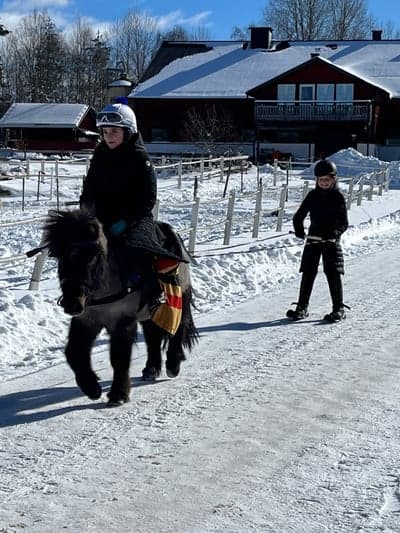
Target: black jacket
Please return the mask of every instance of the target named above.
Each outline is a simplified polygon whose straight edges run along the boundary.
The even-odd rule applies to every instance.
[[[146,151],[140,134],[135,134],[127,142],[112,150],[102,141],[95,150],[84,184],[79,204],[93,213],[106,228],[122,219],[130,226],[137,224],[145,217],[152,217],[152,211],[156,201],[157,189],[155,173]]]
[[[143,143],[141,136],[138,132],[126,142],[111,151],[103,140],[96,148],[85,180],[80,198],[80,207],[85,209],[92,213],[103,225],[106,235],[119,245],[143,250],[151,253],[181,260],[181,257],[165,249],[160,243],[153,217],[152,211],[155,205],[157,193],[157,185],[155,172]],[[115,236],[110,229],[113,224],[121,220],[126,223],[126,227],[122,234]]]
[[[304,224],[304,220],[309,213],[311,223],[308,232],[309,236],[317,236],[326,239],[339,239],[348,227],[348,219],[345,199],[343,195],[336,186],[328,190],[324,190],[317,185],[316,188],[309,192],[298,209],[293,218],[293,224],[296,236],[303,238],[305,237]]]

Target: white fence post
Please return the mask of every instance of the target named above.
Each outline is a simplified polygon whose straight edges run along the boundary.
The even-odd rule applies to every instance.
[[[200,200],[199,196],[194,199],[191,216],[191,224],[189,236],[188,251],[193,254],[195,248],[197,229]]]
[[[276,231],[279,232],[282,230],[283,219],[284,213],[284,209],[287,193],[286,189],[286,185],[283,185],[281,189],[279,206],[279,210],[277,220],[277,224]]]
[[[220,158],[220,182],[223,182],[224,180],[224,158],[222,155]]]
[[[357,198],[357,205],[360,206],[362,202],[363,190],[363,184],[364,186],[363,180],[361,180],[359,186],[359,188]]]
[[[201,159],[200,164],[200,180],[202,181],[204,177],[204,159]]]
[[[183,166],[182,161],[181,159],[178,163],[178,188],[180,189],[182,186],[182,178]]]
[[[44,264],[48,256],[48,251],[49,250],[45,249],[40,252],[36,258],[29,286],[29,290],[38,290],[42,272]]]
[[[374,185],[375,184],[371,183],[368,191],[368,200],[371,201],[372,201],[373,194],[374,190]]]
[[[277,182],[277,178],[278,164],[278,160],[275,158],[273,161],[273,185],[276,186]]]
[[[262,191],[263,193],[262,181],[256,193],[256,199],[255,206],[254,219],[252,236],[253,238],[257,238],[259,233],[259,229],[260,221],[262,210]]]
[[[225,245],[229,245],[232,228],[233,216],[234,212],[235,196],[235,192],[236,191],[232,190],[229,195],[228,203],[227,214],[225,225],[224,238],[223,244]]]
[[[385,183],[384,189],[385,187],[385,192],[388,192],[389,188],[389,181],[390,183],[389,175],[389,171],[388,167],[385,171],[384,180],[384,185]]]
[[[351,181],[349,183],[348,193],[347,202],[347,209],[350,210],[352,205],[353,195],[354,181],[352,178]]]

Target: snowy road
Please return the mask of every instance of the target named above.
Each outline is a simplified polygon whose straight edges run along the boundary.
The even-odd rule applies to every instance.
[[[135,353],[132,371],[134,386],[130,403],[118,409],[107,409],[102,402],[92,402],[81,396],[65,363],[4,382],[0,399],[1,424],[0,479],[0,532],[53,533],[60,530],[70,533],[167,533],[250,532],[299,533],[400,531],[400,425],[399,270],[400,246],[346,261],[345,298],[352,307],[347,320],[340,324],[323,324],[319,318],[330,309],[327,285],[322,274],[318,276],[311,303],[311,315],[305,322],[291,323],[281,317],[291,302],[296,299],[299,279],[272,293],[198,319],[201,342],[184,366],[181,378],[143,385],[139,379],[143,361],[143,343]],[[95,365],[106,391],[109,385],[110,373],[104,342],[96,348]]]

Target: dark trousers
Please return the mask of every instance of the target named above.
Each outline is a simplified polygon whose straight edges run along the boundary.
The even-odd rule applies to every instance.
[[[332,271],[326,274],[327,279],[334,313],[343,307],[343,290],[341,276],[339,273]],[[317,271],[303,272],[300,287],[298,302],[298,306],[303,309],[307,309],[311,295]]]
[[[322,255],[324,272],[327,278],[331,298],[334,312],[343,307],[343,290],[341,276],[344,272],[343,254],[340,244],[328,242],[329,243],[314,243],[306,244],[303,252],[300,270],[302,273],[298,302],[299,307],[305,310],[308,306],[312,291],[320,260]]]

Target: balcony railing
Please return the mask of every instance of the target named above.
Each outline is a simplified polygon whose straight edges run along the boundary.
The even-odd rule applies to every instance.
[[[352,122],[356,121],[370,123],[371,119],[372,106],[370,100],[345,101],[284,101],[265,101],[255,101],[255,120],[259,123],[283,121],[337,121]]]

